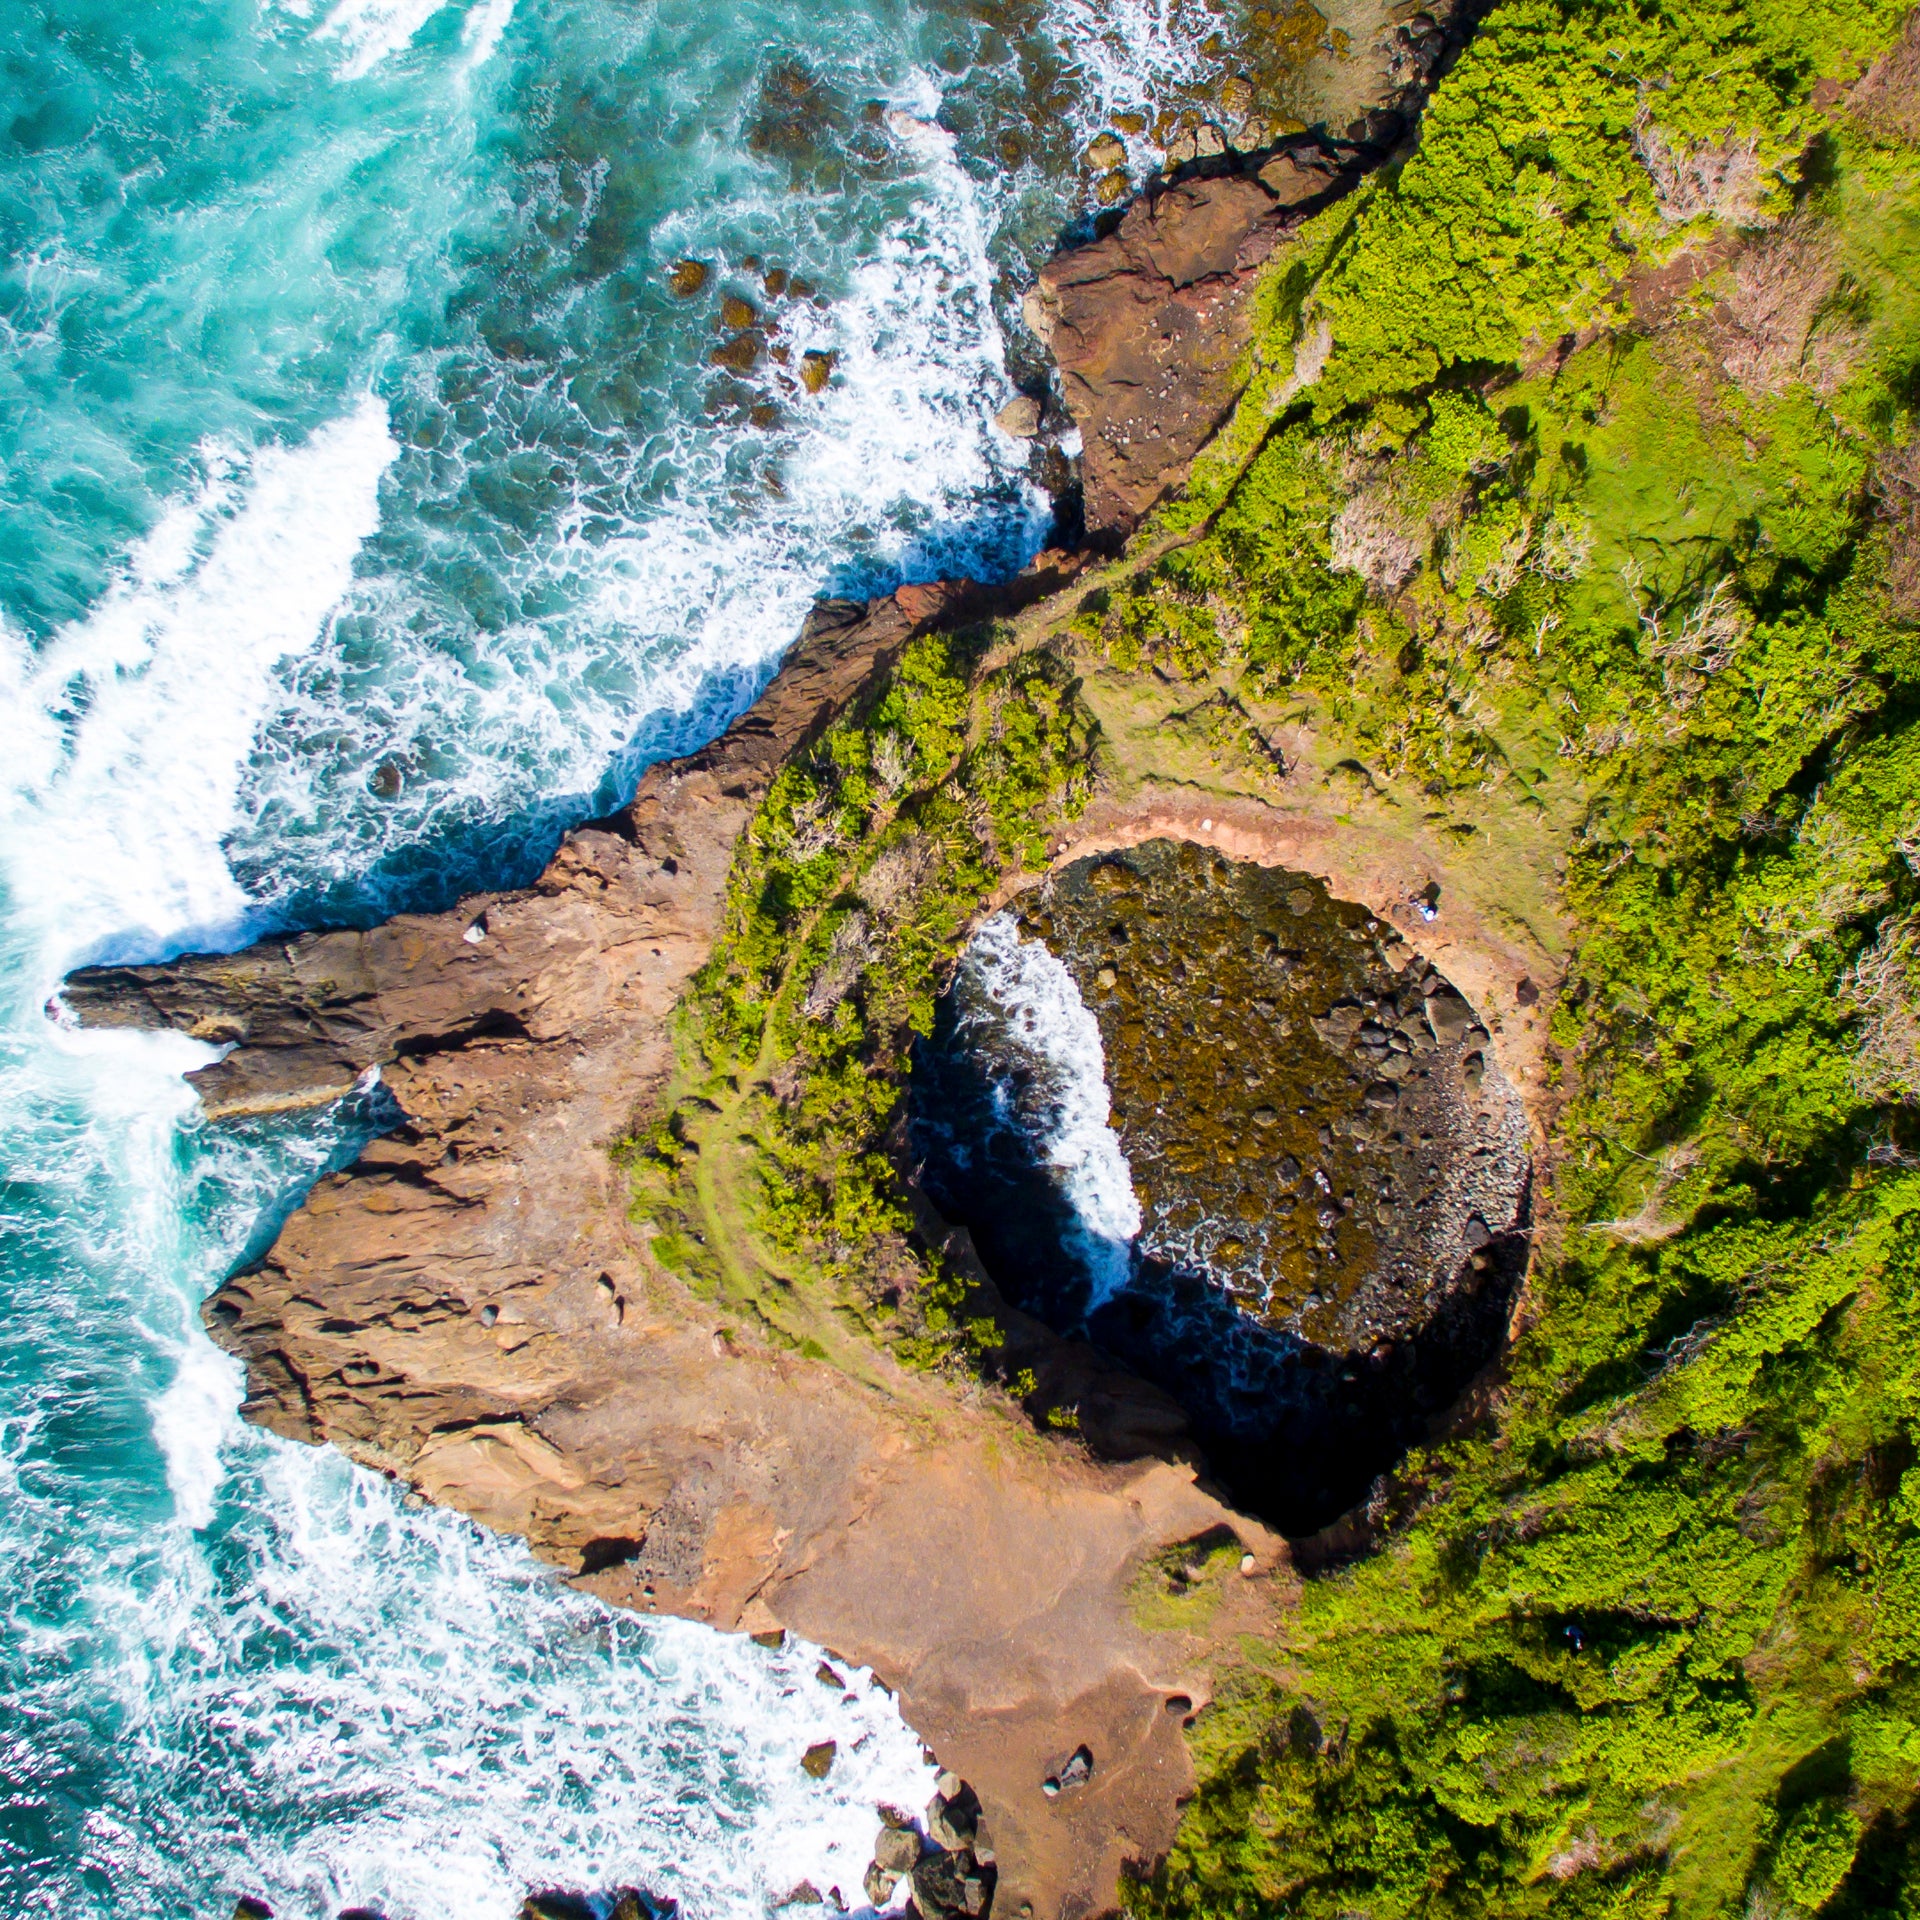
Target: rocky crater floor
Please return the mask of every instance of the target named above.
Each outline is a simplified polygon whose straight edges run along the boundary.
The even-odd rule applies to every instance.
[[[1165,839],[1066,865],[1020,903],[1019,930],[1063,961],[1098,1028],[1100,1059],[1089,1059],[1065,1015],[975,963],[964,963],[916,1072],[916,1133],[930,1193],[971,1235],[1008,1297],[1062,1330],[1077,1330],[1176,1398],[1238,1501],[1293,1535],[1313,1532],[1356,1503],[1499,1350],[1525,1258],[1529,1163],[1525,1109],[1490,1054],[1490,1033],[1455,987],[1362,905],[1335,900],[1316,878]],[[1100,1101],[1068,1083],[1104,1069],[1121,1165],[1090,1136]],[[1113,1186],[1125,1180],[1137,1198],[1137,1232],[1117,1249]]]

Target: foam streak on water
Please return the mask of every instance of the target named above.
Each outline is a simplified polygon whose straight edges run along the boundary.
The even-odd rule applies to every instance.
[[[188,941],[235,943],[250,909],[224,858],[243,767],[275,695],[274,668],[311,648],[349,585],[356,555],[378,524],[378,484],[398,452],[381,402],[369,396],[296,447],[267,446],[254,455],[214,441],[199,449],[200,483],[163,513],[89,617],[60,630],[37,654],[0,628],[8,789],[0,794],[0,864],[18,932],[34,926],[51,961],[96,949],[143,957]]]
[[[967,947],[963,961],[1005,1027],[1000,1042],[1017,1050],[1023,1070],[1023,1112],[1016,1117],[1008,1108],[1008,1082],[996,1094],[1004,1124],[1025,1128],[1057,1175],[1077,1217],[1077,1243],[1090,1275],[1088,1315],[1119,1293],[1129,1277],[1132,1245],[1141,1230],[1142,1215],[1121,1143],[1110,1125],[1111,1103],[1099,1027],[1066,967],[1039,941],[1022,941],[1012,914],[1003,912],[987,920]]]

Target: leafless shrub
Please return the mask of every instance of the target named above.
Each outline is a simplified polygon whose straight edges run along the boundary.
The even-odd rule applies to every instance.
[[[1920,876],[1920,814],[1916,814],[1915,818],[1896,832],[1893,842],[1893,850],[1906,864],[1913,873]]]
[[[825,1020],[844,999],[872,957],[867,915],[855,910],[836,929],[827,956],[812,979],[802,1008],[806,1018],[813,1021]]]
[[[1533,550],[1532,563],[1537,571],[1549,580],[1566,583],[1581,577],[1590,565],[1595,536],[1591,521],[1586,515],[1563,505],[1555,509],[1541,527]]]
[[[1759,223],[1767,184],[1755,136],[1738,137],[1730,128],[1719,140],[1692,147],[1674,144],[1644,110],[1634,126],[1633,150],[1651,179],[1660,218],[1669,225],[1682,225],[1704,216],[1743,227]]]
[[[1681,1230],[1690,1215],[1668,1216],[1665,1205],[1674,1188],[1698,1165],[1699,1153],[1692,1144],[1683,1143],[1663,1149],[1656,1163],[1653,1178],[1639,1210],[1632,1216],[1591,1223],[1589,1230],[1628,1245],[1652,1245],[1670,1238]]]
[[[1581,1872],[1602,1866],[1608,1859],[1594,1828],[1590,1825],[1581,1837],[1548,1859],[1546,1872],[1555,1880],[1565,1882]]]
[[[1887,899],[1883,849],[1817,794],[1796,834],[1797,852],[1804,855],[1815,884],[1767,902],[1752,917],[1748,944],[1757,956],[1791,966],[1808,948]]]
[[[838,824],[834,816],[831,792],[823,789],[810,794],[794,805],[787,857],[797,863],[803,863],[833,845],[839,837]]]
[[[1283,405],[1319,380],[1329,360],[1333,341],[1331,326],[1325,318],[1320,318],[1295,344],[1293,369],[1276,400],[1276,404]]]
[[[1737,599],[1734,580],[1728,575],[1704,590],[1692,606],[1675,617],[1677,609],[1643,601],[1640,613],[1644,654],[1662,667],[1663,690],[1676,711],[1684,712],[1698,700],[1709,680],[1729,664],[1751,630],[1751,617]],[[1621,575],[1634,599],[1642,601],[1640,576],[1631,563]]]
[[[879,733],[874,740],[871,759],[874,775],[883,793],[889,797],[901,791],[908,783],[912,775],[911,749],[901,736],[891,731]]]
[[[884,919],[894,919],[898,907],[912,896],[926,875],[932,859],[931,849],[920,839],[908,839],[888,847],[879,854],[859,882],[860,897],[874,914]]]
[[[1407,515],[1394,499],[1388,482],[1376,482],[1354,496],[1333,520],[1331,560],[1334,570],[1359,574],[1376,594],[1396,592],[1424,561],[1431,537],[1425,524]]]
[[[1855,364],[1865,340],[1859,320],[1836,301],[1841,279],[1837,248],[1829,228],[1803,214],[1743,248],[1734,263],[1732,285],[1718,326],[1720,359],[1727,375],[1751,394],[1779,394],[1800,378],[1824,396],[1832,395]]]
[[[1477,591],[1491,601],[1503,600],[1517,583],[1528,556],[1533,536],[1532,520],[1523,519],[1481,571],[1476,582]]]
[[[1911,914],[1887,923],[1845,976],[1843,990],[1862,1017],[1854,1074],[1856,1088],[1868,1100],[1920,1104],[1920,915]]]
[[[1906,141],[1920,140],[1920,9],[1908,15],[1902,39],[1852,88],[1848,102],[1855,113],[1873,132]]]
[[[1891,528],[1888,583],[1893,610],[1903,620],[1920,621],[1920,438],[1882,458],[1875,480],[1882,513]]]

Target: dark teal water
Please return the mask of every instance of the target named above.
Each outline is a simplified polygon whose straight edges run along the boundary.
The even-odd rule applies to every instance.
[[[966,5],[898,0],[0,0],[0,1462],[0,1912],[221,1917],[246,1889],[285,1914],[507,1915],[528,1882],[653,1886],[700,1915],[757,1914],[803,1878],[855,1894],[879,1799],[925,1799],[919,1744],[878,1690],[835,1704],[809,1662],[685,1626],[617,1618],[561,1589],[516,1547],[400,1501],[385,1483],[238,1423],[239,1380],[198,1329],[197,1303],[358,1136],[364,1115],[206,1129],[178,1077],[202,1055],[187,1042],[70,1033],[42,1011],[63,970],[85,959],[235,944],[273,926],[358,918],[529,875],[567,821],[617,800],[649,759],[710,734],[752,694],[815,593],[1022,563],[1048,514],[990,415],[1011,393],[1003,324],[1033,256],[1081,206],[1073,152],[1110,108],[1140,103],[1189,42],[1159,4],[1034,3],[998,29]],[[723,291],[764,307],[789,360],[738,377],[709,363]],[[664,270],[689,255],[716,269],[700,300],[676,301]],[[837,356],[829,390],[810,397],[788,377],[808,349]],[[843,1756],[828,1783],[806,1779],[796,1757],[829,1733]],[[766,268],[805,276],[815,296],[769,300]]]

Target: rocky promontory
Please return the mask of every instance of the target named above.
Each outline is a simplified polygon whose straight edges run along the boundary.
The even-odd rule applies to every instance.
[[[829,727],[863,711],[907,648],[931,634],[989,633],[996,653],[1067,645],[1086,558],[1049,554],[1006,590],[920,584],[867,604],[823,602],[760,701],[706,749],[648,771],[629,806],[571,832],[534,885],[373,927],[276,936],[238,953],[76,973],[63,989],[66,1012],[83,1024],[175,1028],[226,1050],[191,1077],[212,1117],[312,1106],[380,1081],[397,1118],[346,1170],[322,1179],[261,1261],[230,1277],[205,1308],[212,1335],[247,1366],[246,1416],[291,1440],[327,1445],[532,1547],[609,1602],[761,1633],[789,1629],[873,1670],[899,1693],[903,1713],[978,1800],[994,1873],[961,1845],[877,1865],[912,1880],[921,1910],[1081,1916],[1110,1908],[1123,1870],[1151,1865],[1169,1845],[1193,1774],[1182,1734],[1242,1640],[1271,1631],[1294,1591],[1283,1539],[1214,1485],[1181,1405],[1095,1343],[1010,1304],[964,1234],[921,1225],[998,1341],[993,1379],[907,1365],[884,1347],[835,1356],[777,1337],[665,1262],[616,1150],[652,1119],[682,1063],[684,1006],[722,935],[748,829],[782,771],[805,763]],[[1094,529],[1123,537],[1181,476],[1230,408],[1245,372],[1246,304],[1262,264],[1292,230],[1395,151],[1405,120],[1193,159],[1100,238],[1051,265],[1029,310],[1053,350],[1085,446],[1084,479]],[[1155,817],[1152,791],[1106,786],[1092,816],[1121,841]],[[1278,839],[1328,809],[1304,790],[1277,811],[1244,792],[1238,817],[1271,811]],[[1410,103],[1455,43],[1436,28],[1397,97]],[[1385,914],[1410,884],[1396,873],[1355,896]],[[1494,973],[1516,973],[1507,944],[1464,933]],[[1180,837],[1210,843],[1212,817]]]
[[[971,588],[907,588],[866,607],[824,606],[761,701],[708,749],[650,771],[628,809],[572,833],[535,886],[361,931],[273,939],[238,954],[75,974],[64,997],[83,1024],[167,1026],[231,1046],[195,1079],[212,1112],[242,1112],[336,1097],[376,1069],[404,1118],[345,1171],[322,1180],[259,1265],[234,1275],[206,1306],[209,1329],[247,1365],[246,1416],[293,1440],[326,1444],[532,1546],[612,1601],[753,1631],[788,1628],[878,1672],[924,1739],[978,1789],[996,1838],[1003,1895],[1047,1915],[1106,1904],[1121,1866],[1166,1846],[1187,1777],[1181,1723],[1208,1694],[1209,1650],[1262,1622],[1288,1591],[1280,1541],[1223,1505],[1179,1454],[1102,1460],[1076,1445],[1038,1443],[1001,1409],[877,1357],[862,1378],[760,1342],[659,1268],[610,1154],[672,1069],[674,1006],[713,945],[738,837],[773,775],[927,626],[979,603]],[[1224,1526],[1243,1542],[1251,1578],[1234,1572],[1203,1632],[1167,1637],[1139,1626],[1132,1594],[1142,1565]],[[1021,1336],[1112,1403],[1116,1428],[1176,1433],[1148,1390],[1032,1323]],[[1052,1797],[1042,1787],[1084,1745],[1099,1761],[1083,1788]],[[1013,598],[1047,585],[1049,562]]]

